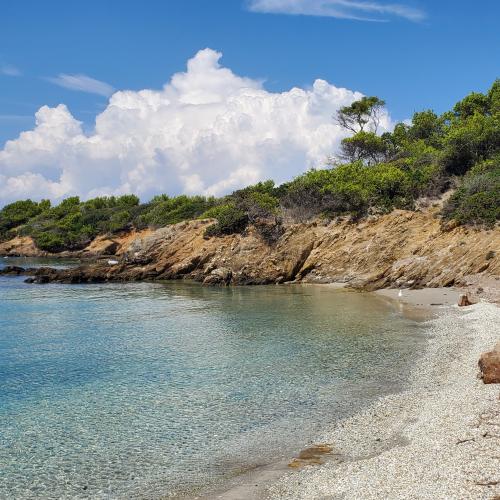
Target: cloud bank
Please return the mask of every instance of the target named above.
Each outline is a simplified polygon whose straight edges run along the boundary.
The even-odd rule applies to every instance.
[[[345,134],[331,118],[337,109],[361,97],[360,93],[336,87],[323,80],[316,80],[310,89],[295,88],[281,93],[268,92],[259,81],[239,76],[218,64],[222,54],[205,48],[187,62],[187,71],[175,74],[162,90],[118,91],[111,96],[106,109],[96,117],[95,128],[91,134],[85,134],[79,121],[74,118],[64,103],[52,108],[44,105],[36,114],[36,127],[22,133],[17,139],[8,141],[0,152],[0,206],[13,200],[26,198],[58,200],[68,195],[79,195],[83,198],[133,192],[145,200],[157,193],[221,195],[248,184],[271,178],[281,183],[310,168],[323,166],[327,156],[334,153]],[[382,116],[381,128],[387,130],[391,127],[389,115]]]
[[[374,1],[354,0],[249,0],[249,9],[254,12],[297,15],[306,15],[330,17],[363,21],[386,21],[385,16],[392,16],[401,17],[411,21],[418,22],[426,18],[424,11],[406,5],[390,3],[382,3]]]

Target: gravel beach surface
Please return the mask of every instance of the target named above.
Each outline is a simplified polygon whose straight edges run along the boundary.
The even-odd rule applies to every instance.
[[[500,308],[494,304],[480,303],[467,308],[449,307],[435,319],[430,320],[429,342],[425,353],[418,359],[411,375],[411,386],[407,391],[384,398],[365,411],[339,423],[335,428],[319,438],[318,442],[331,444],[333,451],[329,462],[319,467],[310,466],[300,471],[287,473],[267,489],[266,497],[273,499],[484,499],[492,500],[500,494],[500,405],[498,385],[485,385],[479,380],[477,363],[481,353],[492,348],[500,338]]]

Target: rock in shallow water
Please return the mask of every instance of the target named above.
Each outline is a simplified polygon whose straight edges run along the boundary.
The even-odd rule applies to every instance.
[[[25,273],[25,269],[21,267],[17,266],[6,266],[5,268],[1,269],[0,270],[0,274],[7,275],[19,275]]]

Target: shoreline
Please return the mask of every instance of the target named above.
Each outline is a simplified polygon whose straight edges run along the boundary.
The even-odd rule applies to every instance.
[[[500,320],[500,310],[495,304],[481,303],[465,308],[447,308],[436,318],[429,321],[428,346],[415,367],[410,388],[400,393],[384,397],[367,409],[337,424],[323,435],[318,437],[320,442],[330,443],[339,459],[318,467],[309,467],[298,472],[286,474],[267,488],[264,498],[277,499],[349,498],[391,499],[413,498],[446,499],[453,498],[490,499],[500,494],[500,464],[498,427],[500,423],[500,403],[498,397],[498,386],[485,384],[477,378],[479,354],[492,347],[498,339],[496,333]]]
[[[313,443],[327,443],[334,449],[321,465],[308,465],[298,470],[287,467],[293,457],[263,466],[231,480],[221,488],[189,498],[207,500],[231,500],[345,498],[395,499],[410,498],[446,499],[453,498],[490,499],[500,494],[500,439],[484,437],[494,434],[500,424],[500,406],[498,386],[485,384],[477,378],[479,355],[492,347],[498,340],[496,333],[500,324],[500,308],[494,304],[483,302],[462,309],[455,305],[461,290],[453,287],[421,290],[405,290],[399,299],[397,289],[384,289],[374,292],[400,313],[428,323],[426,330],[427,341],[424,352],[417,357],[409,387],[401,392],[383,397],[365,409],[328,427]],[[342,284],[321,285],[342,288]]]
[[[374,293],[385,298],[389,299],[394,302],[401,303],[407,306],[412,306],[420,308],[431,308],[457,305],[459,296],[463,291],[454,287],[447,288],[437,288],[407,289],[383,288],[375,291]]]

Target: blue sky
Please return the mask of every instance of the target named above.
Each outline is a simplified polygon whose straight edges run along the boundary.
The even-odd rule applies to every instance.
[[[414,2],[409,4],[425,12],[426,18],[419,23],[388,15],[390,22],[380,23],[322,17],[253,13],[246,10],[246,2],[238,0],[95,1],[75,2],[53,0],[49,2],[16,0],[1,5],[0,58],[2,66],[17,68],[22,76],[1,75],[0,116],[0,143],[15,136],[33,122],[32,115],[43,104],[54,105],[64,101],[80,120],[91,123],[94,115],[104,107],[106,101],[104,97],[63,89],[43,79],[61,74],[84,74],[108,83],[118,89],[156,88],[164,84],[173,72],[182,70],[187,59],[200,49],[210,47],[224,52],[223,63],[238,74],[266,80],[266,88],[277,91],[310,84],[316,78],[323,78],[336,85],[384,97],[394,117],[402,120],[415,111],[429,106],[441,112],[471,90],[484,90],[500,73],[500,2],[493,0],[474,2],[467,0],[439,0]]]
[[[384,98],[393,120],[409,118],[414,111],[431,107],[439,112],[446,110],[461,97],[473,90],[485,91],[500,74],[500,2],[496,0],[473,2],[466,0],[392,0],[388,2],[381,0],[170,0],[146,1],[108,0],[62,1],[18,0],[1,4],[0,55],[0,146],[34,126],[34,114],[42,105],[55,106],[64,102],[74,118],[83,122],[83,133],[91,133],[96,115],[105,110],[112,89],[161,89],[174,73],[185,71],[187,60],[206,47],[222,52],[221,63],[235,74],[264,82],[264,88],[270,92],[288,91],[295,86],[306,89],[319,77],[333,85]]]

